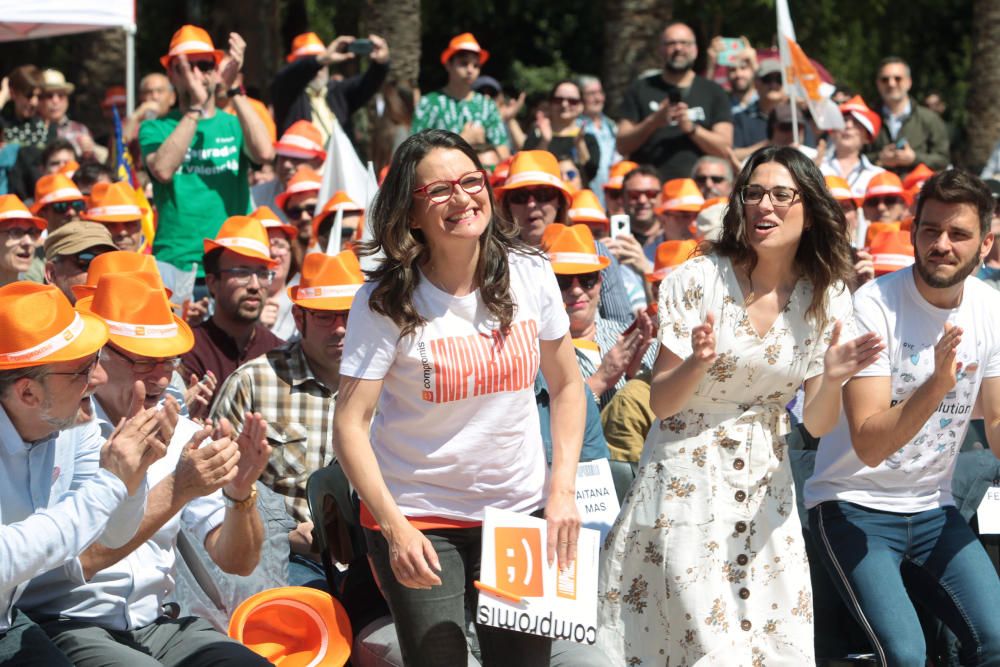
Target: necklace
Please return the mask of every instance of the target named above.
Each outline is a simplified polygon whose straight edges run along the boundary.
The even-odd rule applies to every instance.
[[[749,286],[749,290],[744,300],[743,307],[746,308],[754,301],[755,296],[752,279],[752,276],[749,272],[747,275]]]

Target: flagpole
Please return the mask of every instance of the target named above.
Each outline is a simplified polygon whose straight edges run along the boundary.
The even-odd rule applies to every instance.
[[[798,143],[799,138],[796,96],[794,83],[790,84],[788,79],[790,72],[792,59],[789,50],[788,39],[793,38],[793,34],[788,34],[793,31],[790,14],[787,5],[787,0],[777,0],[775,4],[776,12],[776,22],[778,41],[779,57],[782,67],[782,80],[784,88],[788,92],[792,118],[793,143]]]

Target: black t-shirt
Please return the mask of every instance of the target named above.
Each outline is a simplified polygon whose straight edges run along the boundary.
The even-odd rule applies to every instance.
[[[725,91],[718,84],[697,75],[689,88],[679,88],[664,81],[661,75],[657,73],[634,82],[626,93],[620,108],[619,117],[637,124],[653,113],[672,90],[679,90],[683,101],[688,105],[690,116],[694,122],[708,129],[720,122],[732,122],[731,104]],[[628,157],[635,162],[655,165],[662,180],[689,177],[696,161],[704,152],[676,126],[666,126],[656,130],[639,149]]]

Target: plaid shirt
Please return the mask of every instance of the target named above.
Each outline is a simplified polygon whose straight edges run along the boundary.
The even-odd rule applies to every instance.
[[[336,393],[314,376],[303,353],[300,340],[279,347],[244,364],[225,380],[219,391],[211,415],[213,419],[225,417],[236,426],[242,426],[244,412],[260,412],[268,423],[267,438],[273,449],[270,460],[259,480],[285,498],[286,508],[298,522],[310,521],[306,492],[306,483],[311,473],[333,461],[332,430]]]

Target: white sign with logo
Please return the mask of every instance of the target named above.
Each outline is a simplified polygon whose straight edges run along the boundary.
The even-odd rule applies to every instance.
[[[608,460],[603,458],[588,462],[582,462],[578,464],[576,484],[576,501],[583,526],[600,531],[600,538],[603,542],[619,513],[620,508]]]
[[[1000,534],[1000,487],[996,486],[991,486],[987,491],[980,504],[977,511],[977,517],[980,534]]]
[[[596,640],[597,588],[599,532],[581,527],[577,547],[577,558],[572,566],[560,571],[555,562],[548,564],[546,545],[546,523],[543,519],[488,507],[485,513],[482,544],[480,592],[476,612],[476,622],[493,627],[592,645]]]

